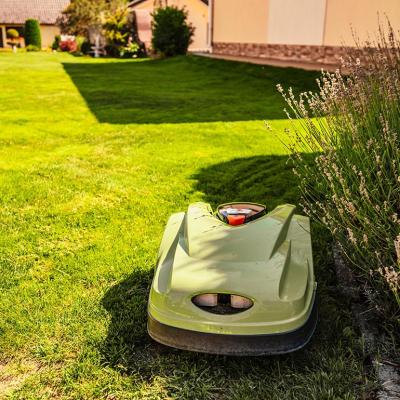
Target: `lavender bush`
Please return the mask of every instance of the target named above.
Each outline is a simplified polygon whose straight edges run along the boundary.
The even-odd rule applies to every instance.
[[[291,138],[289,146],[295,166],[294,172],[298,176],[304,210],[307,214],[328,227],[341,246],[351,265],[372,282],[379,293],[378,306],[381,310],[390,311],[391,316],[399,325],[400,305],[400,41],[389,24],[387,29],[380,28],[378,40],[359,45],[349,51],[343,61],[343,70],[347,73],[323,73],[319,82],[319,93],[304,92],[296,99],[291,90],[286,93],[278,86],[291,110],[288,114],[297,118],[290,131]],[[315,162],[310,165],[304,158],[304,153],[313,153]]]

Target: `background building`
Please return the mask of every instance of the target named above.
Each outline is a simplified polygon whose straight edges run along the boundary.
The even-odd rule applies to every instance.
[[[11,28],[17,29],[23,38],[23,28],[26,20],[31,18],[39,20],[42,39],[42,47],[46,48],[51,45],[56,35],[60,33],[59,29],[55,24],[57,19],[63,10],[68,4],[70,0],[0,0],[0,47],[7,47],[6,31]],[[23,39],[21,39],[21,46],[24,45]]]
[[[340,46],[344,44],[350,46],[354,44],[352,27],[362,41],[367,39],[369,34],[373,37],[377,32],[379,14],[381,21],[385,23],[385,16],[388,16],[395,30],[400,30],[400,0],[241,0],[210,0],[212,48],[214,54],[251,57],[259,57],[284,60],[324,63],[337,63],[340,56]]]

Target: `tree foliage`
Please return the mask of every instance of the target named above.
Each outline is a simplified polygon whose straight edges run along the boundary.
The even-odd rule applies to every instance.
[[[90,29],[100,29],[108,13],[113,13],[121,7],[126,5],[126,0],[72,0],[63,12],[57,23],[60,28],[62,33],[74,35],[82,35],[87,37]]]
[[[109,13],[103,25],[103,33],[107,41],[106,51],[108,55],[115,57],[132,57],[137,56],[140,52],[140,47],[137,43],[137,37],[133,14],[127,11],[126,7],[117,9],[114,13]]]
[[[111,14],[107,17],[103,26],[105,36],[108,42],[111,44],[119,46],[123,45],[127,45],[129,38],[132,36],[134,29],[132,22],[129,18],[127,10],[125,8],[121,8],[115,11],[117,12]]]

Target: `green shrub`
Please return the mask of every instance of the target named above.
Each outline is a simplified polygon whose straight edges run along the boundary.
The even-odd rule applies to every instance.
[[[80,49],[81,53],[85,55],[89,54],[92,49],[93,44],[91,43],[87,40],[85,40],[81,45]]]
[[[36,46],[32,45],[28,45],[27,47],[26,45],[26,51],[29,52],[35,52],[40,51],[40,48]]]
[[[6,30],[6,36],[8,39],[15,40],[19,39],[19,32],[15,29],[11,29],[13,28]]]
[[[120,46],[118,45],[112,44],[108,44],[105,46],[105,50],[108,56],[111,57],[118,58],[120,55]]]
[[[299,125],[293,124],[294,140],[290,146],[303,198],[303,203],[306,213],[328,227],[341,246],[351,265],[359,270],[374,286],[379,309],[389,311],[386,315],[395,315],[395,323],[400,323],[399,313],[400,309],[400,43],[390,26],[387,36],[382,33],[379,43],[367,43],[353,51],[348,50],[344,65],[349,73],[346,77],[338,73],[324,73],[319,83],[320,93],[304,93],[296,99],[290,90],[287,94],[283,93],[294,115],[299,118]],[[314,153],[315,163],[308,166],[301,153]]]
[[[159,8],[153,13],[152,34],[152,46],[154,51],[168,57],[178,55],[182,55],[186,54],[189,46],[192,41],[192,37],[194,33],[194,29],[187,21],[187,12],[183,9],[172,6],[163,8]]]
[[[52,44],[51,49],[56,51],[60,49],[61,36],[60,35],[56,35],[54,38],[54,40]]]
[[[81,52],[82,45],[87,41],[86,37],[79,35],[75,38],[77,48],[76,52]]]
[[[138,55],[140,51],[140,46],[136,43],[132,42],[125,46],[120,48],[120,57],[125,58],[136,58]]]
[[[25,45],[27,46],[31,45],[35,46],[40,49],[41,49],[41,37],[40,26],[38,21],[34,19],[28,19],[25,23]]]

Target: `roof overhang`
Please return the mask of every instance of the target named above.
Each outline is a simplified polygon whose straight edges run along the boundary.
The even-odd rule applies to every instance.
[[[0,0],[0,23],[3,24],[12,25],[25,24],[27,19],[37,19],[41,25],[55,25],[63,10],[67,7],[71,0],[29,0],[31,1],[23,0]]]
[[[133,8],[138,5],[146,1],[150,1],[148,0],[134,0],[127,4],[128,8]],[[200,1],[207,5],[209,4],[209,0],[198,0]]]

